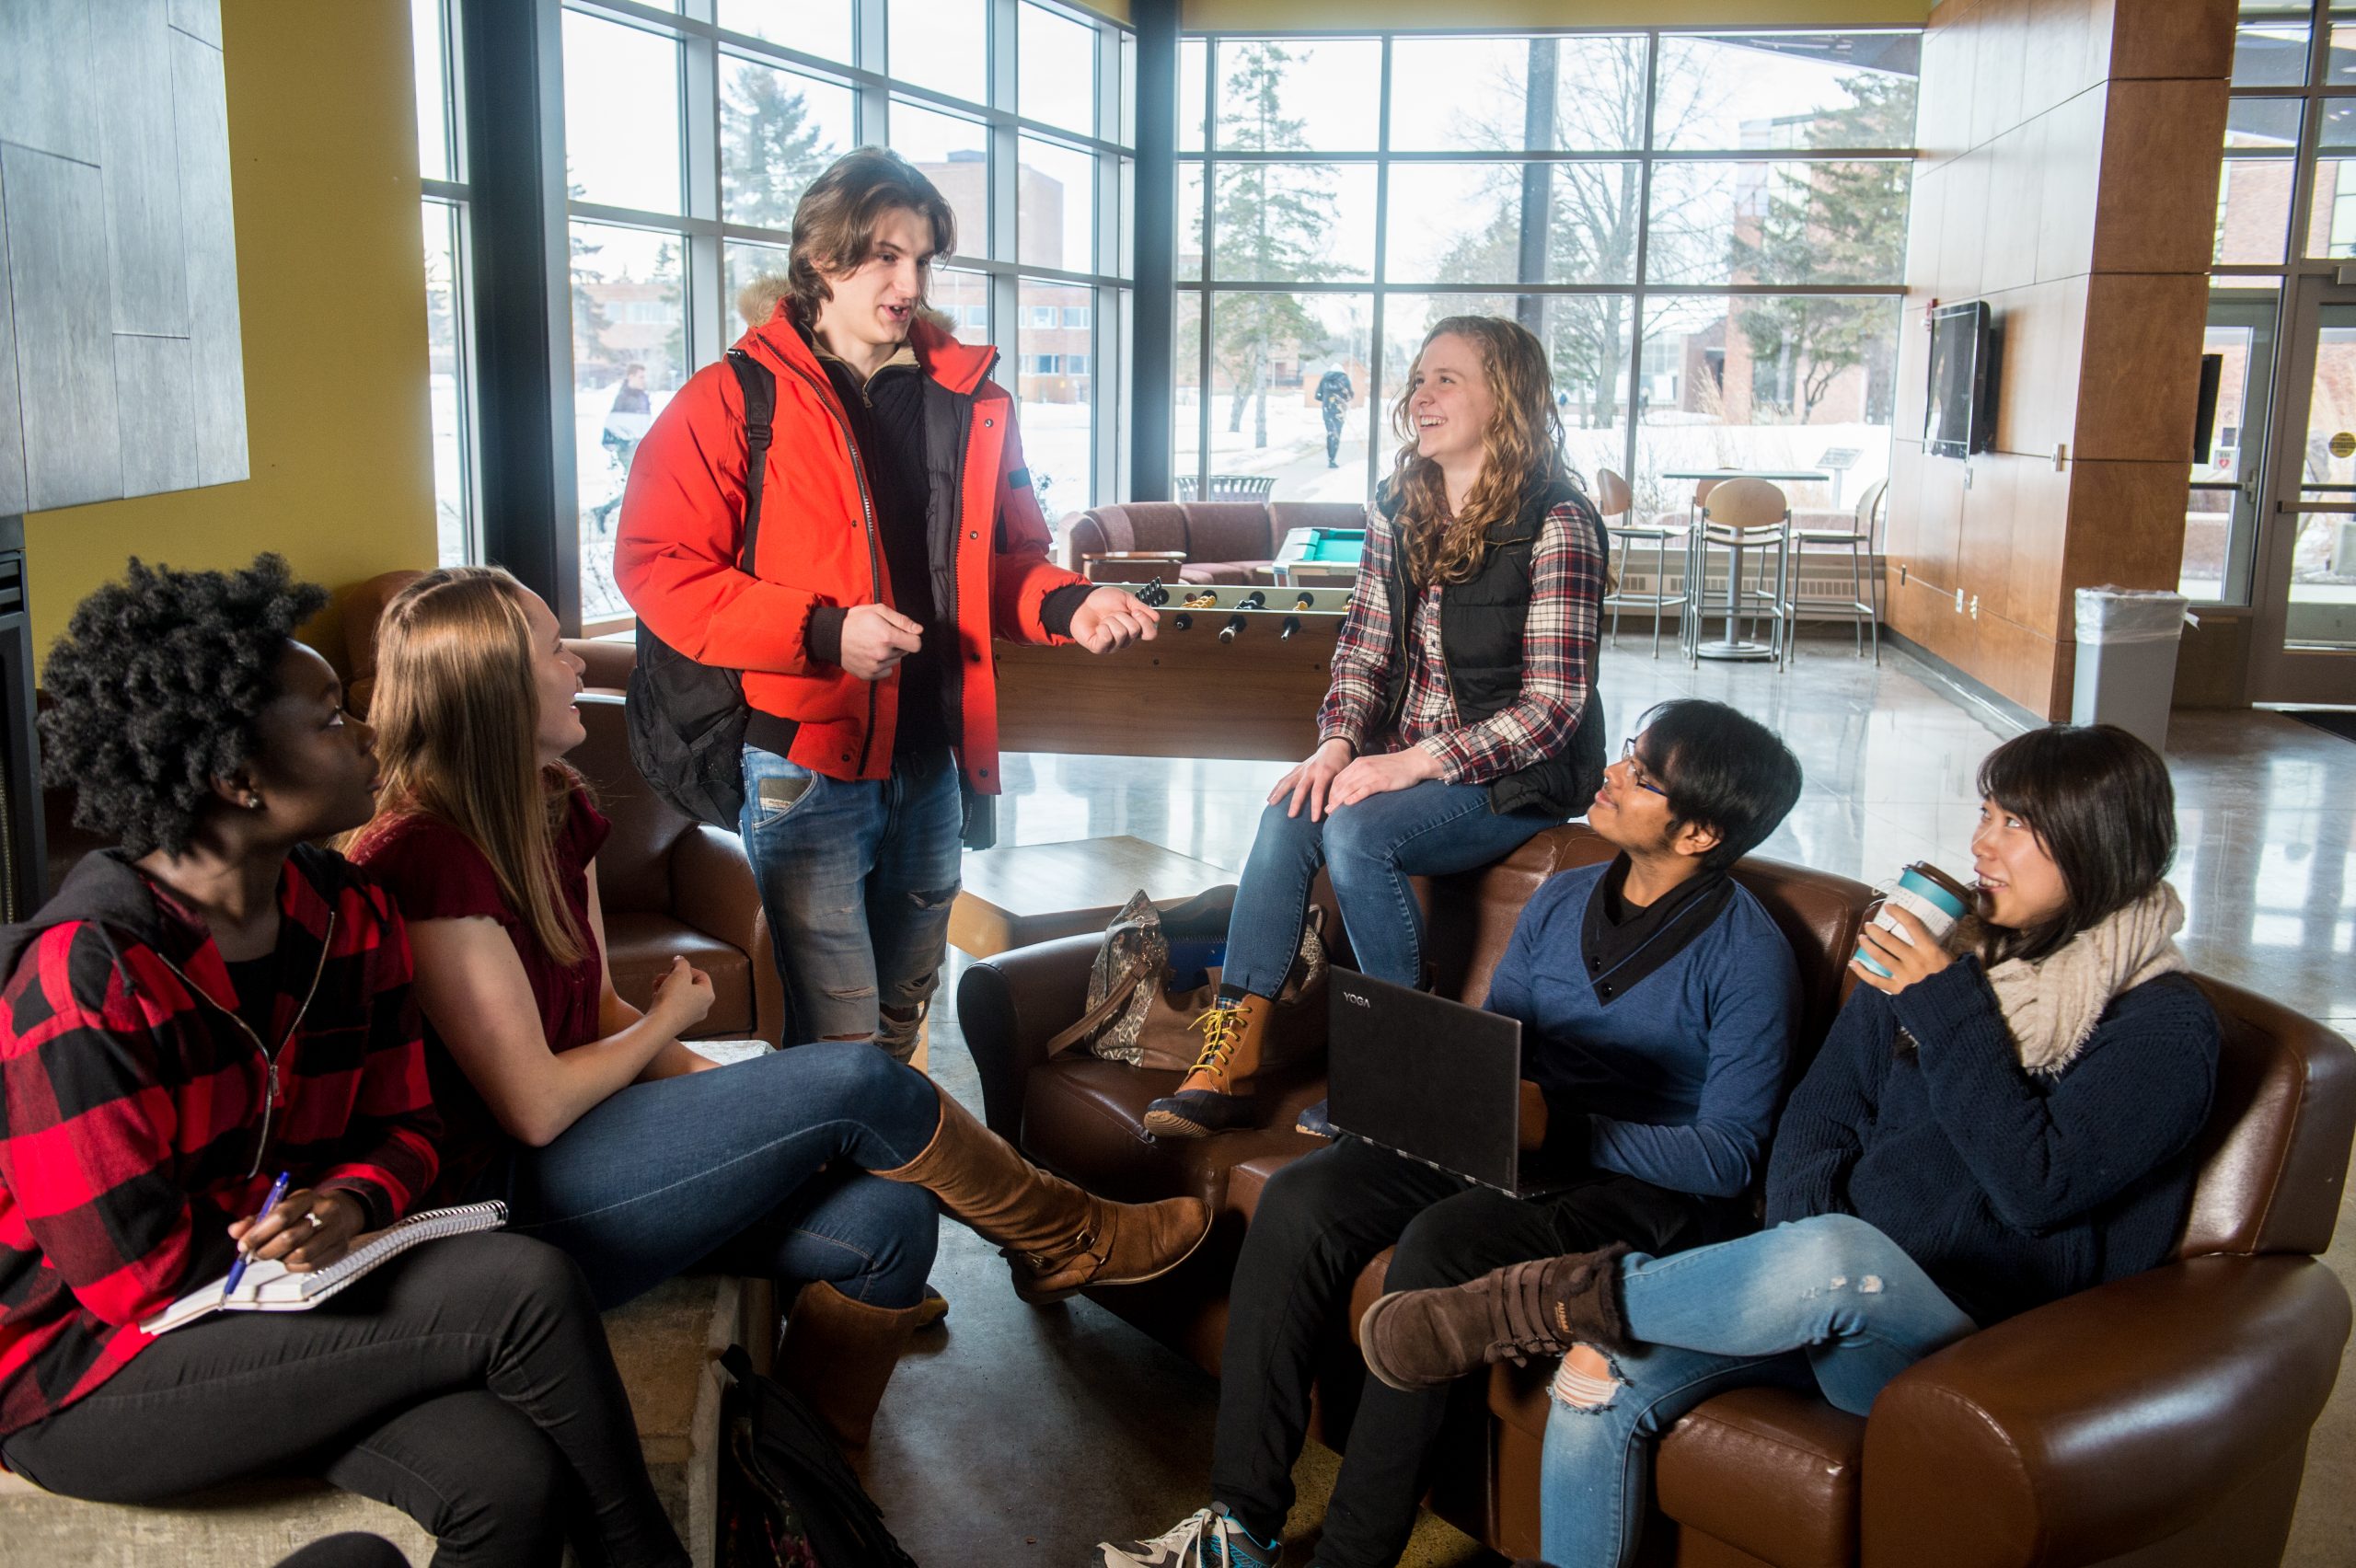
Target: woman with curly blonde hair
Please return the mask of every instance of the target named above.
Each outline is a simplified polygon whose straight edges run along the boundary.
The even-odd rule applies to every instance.
[[[1452,316],[1431,327],[1392,414],[1399,455],[1369,513],[1364,559],[1332,662],[1332,684],[1318,716],[1319,747],[1273,789],[1234,903],[1218,1004],[1205,1018],[1206,1047],[1178,1092],[1152,1102],[1145,1124],[1159,1137],[1195,1137],[1255,1120],[1250,1080],[1259,1069],[1273,1004],[1295,959],[1315,872],[1327,869],[1356,960],[1365,973],[1405,986],[1424,984],[1423,919],[1407,878],[1467,870],[1500,859],[1541,830],[1583,812],[1601,779],[1605,752],[1593,678],[1608,548],[1602,523],[1564,460],[1549,363],[1537,338],[1509,318]],[[1303,1113],[1302,1130],[1326,1133],[1322,1105]]]

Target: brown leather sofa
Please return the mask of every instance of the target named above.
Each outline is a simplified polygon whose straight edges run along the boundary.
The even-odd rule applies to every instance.
[[[583,659],[585,687],[579,706],[588,739],[569,758],[587,779],[613,827],[596,865],[609,963],[618,994],[642,1009],[676,954],[683,954],[713,979],[715,1004],[691,1039],[759,1038],[781,1046],[786,1008],[759,897],[739,838],[676,812],[652,792],[629,755],[621,697],[635,658],[629,641],[567,640],[567,647]],[[393,572],[356,586],[341,597],[352,703],[364,715],[375,681],[375,630],[384,606],[417,572]]]
[[[1138,551],[1179,551],[1186,558],[1178,571],[1179,581],[1207,584],[1273,583],[1272,562],[1288,532],[1298,527],[1362,527],[1366,509],[1357,504],[1276,502],[1267,503],[1138,502],[1101,506],[1066,516],[1058,525],[1065,566],[1079,572],[1085,556]]]
[[[2349,1297],[2316,1255],[2328,1244],[2356,1123],[2356,1053],[2334,1034],[2250,993],[2203,979],[2225,1027],[2220,1088],[2178,1262],[2026,1314],[1927,1358],[1889,1385],[1867,1420],[1848,1416],[1812,1396],[1759,1388],[1715,1397],[1681,1420],[1659,1446],[1646,1559],[1701,1568],[1788,1568],[2269,1563],[2279,1561],[2300,1482],[2308,1432],[2327,1397],[2350,1328]],[[1212,1244],[1165,1282],[1103,1294],[1101,1302],[1217,1374],[1233,1259],[1268,1176],[1314,1141],[1274,1128],[1170,1146],[1145,1142],[1140,1113],[1176,1079],[1072,1055],[1046,1059],[1043,1043],[1078,1014],[1096,940],[1082,936],[1006,953],[971,967],[959,988],[959,1018],[981,1071],[989,1123],[1043,1162],[1123,1198],[1196,1193],[1218,1215]],[[1428,1504],[1458,1527],[1507,1555],[1536,1555],[1547,1367],[1505,1367],[1467,1391],[1452,1416]],[[1583,826],[1545,833],[1499,866],[1424,888],[1442,990],[1478,999],[1521,906],[1543,878],[1610,853]],[[1868,889],[1849,880],[1754,859],[1737,870],[1795,944],[1805,985],[1804,1041],[1812,1051],[1837,1009]],[[1345,1435],[1364,1372],[1347,1332],[1381,1287],[1388,1253],[1369,1263],[1319,1376],[1319,1429]],[[1321,1079],[1304,1075],[1273,1092],[1275,1127],[1323,1092]]]

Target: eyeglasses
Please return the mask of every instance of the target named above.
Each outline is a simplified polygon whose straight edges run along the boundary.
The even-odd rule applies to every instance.
[[[1646,778],[1646,766],[1636,752],[1636,738],[1629,737],[1624,739],[1620,759],[1628,766],[1630,779],[1639,788],[1667,799],[1667,790]]]

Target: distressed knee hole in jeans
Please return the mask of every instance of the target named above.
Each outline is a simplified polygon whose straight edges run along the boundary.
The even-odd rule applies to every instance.
[[[959,886],[953,885],[946,888],[934,890],[912,890],[908,896],[917,908],[926,910],[939,909],[952,904],[960,890]]]
[[[1554,1402],[1566,1409],[1596,1415],[1611,1408],[1620,1389],[1625,1385],[1617,1364],[1606,1352],[1580,1343],[1565,1356],[1549,1388]]]

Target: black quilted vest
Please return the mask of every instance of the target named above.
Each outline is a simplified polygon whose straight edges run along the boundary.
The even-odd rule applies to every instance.
[[[1518,700],[1521,693],[1523,638],[1530,594],[1530,561],[1545,519],[1554,508],[1568,502],[1595,532],[1598,552],[1608,559],[1608,532],[1587,495],[1565,478],[1531,495],[1513,522],[1492,528],[1480,570],[1467,582],[1445,583],[1438,602],[1444,661],[1460,722],[1469,724],[1488,719]],[[1537,813],[1560,822],[1584,813],[1601,780],[1606,759],[1601,703],[1592,680],[1585,706],[1565,750],[1488,784],[1492,812]],[[1394,721],[1403,703],[1413,651],[1408,647],[1411,605],[1403,548],[1387,582],[1393,640],[1383,708],[1386,724]],[[1379,496],[1377,506],[1396,526],[1399,504],[1395,495]],[[1598,585],[1594,607],[1600,626],[1601,586]]]

